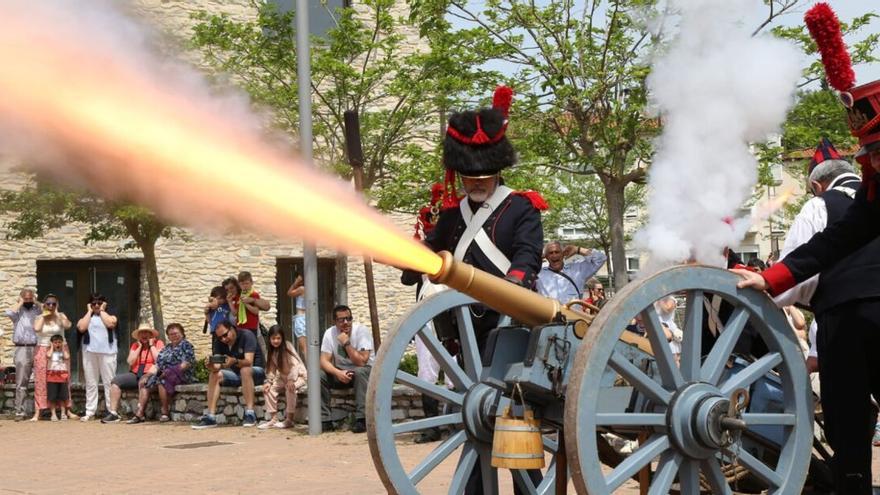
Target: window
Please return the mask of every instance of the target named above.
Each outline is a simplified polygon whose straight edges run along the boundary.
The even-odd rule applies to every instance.
[[[627,272],[634,272],[640,270],[640,261],[639,257],[635,256],[627,256],[626,260],[627,268]]]
[[[781,163],[778,163],[770,165],[770,169],[772,180],[773,185],[777,186],[782,184],[783,180],[783,167]]]
[[[335,19],[337,15],[337,9],[346,8],[351,6],[351,0],[309,0],[309,17],[310,35],[322,37],[326,35],[329,30],[335,26]],[[268,3],[274,4],[278,12],[285,13],[296,9],[296,0],[268,0]]]

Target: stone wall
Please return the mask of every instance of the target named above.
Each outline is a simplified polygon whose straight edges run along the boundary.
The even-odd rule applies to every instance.
[[[176,395],[171,406],[171,420],[178,422],[194,422],[206,411],[206,396],[207,384],[195,384],[178,386]],[[216,418],[219,424],[240,425],[243,419],[245,401],[239,388],[221,387]],[[392,402],[392,416],[394,420],[416,419],[424,417],[421,401],[421,395],[406,387],[395,387]],[[332,390],[331,406],[334,410],[335,417],[349,417],[354,413],[355,407],[353,389]],[[14,411],[14,384],[2,385],[2,396],[0,396],[0,415],[12,415]],[[125,418],[132,417],[137,408],[137,393],[133,391],[124,391],[118,412]],[[83,414],[85,399],[84,386],[75,384],[71,387],[75,413]],[[297,396],[296,422],[307,423],[308,393],[302,393]],[[147,407],[146,415],[149,420],[157,420],[161,410],[158,396],[154,393]],[[264,417],[264,404],[262,387],[258,385],[256,389],[255,404],[255,413],[261,421]],[[33,413],[32,383],[26,401],[26,410],[29,418]],[[103,416],[105,409],[103,394],[103,388],[99,387],[99,417]],[[279,414],[286,414],[286,401],[283,395],[279,400]]]
[[[276,323],[278,294],[275,287],[277,259],[302,257],[302,244],[240,233],[210,234],[191,233],[189,238],[161,239],[157,245],[157,260],[165,323],[179,322],[188,330],[187,336],[201,357],[210,347],[210,337],[201,333],[204,304],[211,288],[227,277],[244,270],[250,271],[254,277],[256,289],[271,302],[272,308],[260,316],[267,326]],[[20,288],[36,286],[37,260],[143,259],[139,250],[119,251],[120,242],[105,242],[83,245],[83,226],[73,224],[60,229],[46,232],[43,238],[25,241],[7,241],[0,228],[0,309],[12,306],[17,299]],[[400,270],[380,264],[374,264],[380,326],[383,332],[414,302],[414,289],[400,285]],[[348,301],[356,318],[369,327],[369,315],[362,261],[360,257],[349,257],[347,265]],[[11,321],[3,316],[0,320],[0,364],[12,364]],[[140,314],[142,320],[151,321],[150,305],[146,282],[141,269]],[[83,308],[75,308],[60,300],[60,309],[74,321],[82,316]],[[393,216],[402,232],[411,226],[413,219],[402,216]],[[321,248],[318,253],[321,258],[335,258],[336,252]],[[0,173],[0,184],[4,184],[9,175]],[[0,216],[0,226],[10,219]]]
[[[187,238],[161,239],[157,246],[158,268],[165,323],[180,322],[188,331],[188,337],[202,356],[210,344],[210,339],[199,331],[202,327],[202,309],[209,291],[223,279],[245,269],[254,275],[256,289],[273,304],[261,317],[268,326],[277,322],[276,264],[278,259],[302,257],[302,245],[294,240],[282,240],[235,232],[208,234],[191,231]],[[138,250],[119,251],[126,241],[106,242],[83,245],[83,225],[72,224],[47,233],[42,238],[28,241],[10,241],[5,238],[5,226],[0,228],[0,310],[15,304],[20,288],[36,286],[36,260],[70,260],[143,259]],[[197,65],[202,65],[198,53],[186,50],[185,43],[191,36],[193,25],[192,14],[201,10],[225,14],[240,21],[256,17],[253,0],[135,0],[124,4],[130,13],[149,24],[172,41],[168,50]],[[414,290],[399,284],[399,270],[375,263],[374,267],[380,324],[383,333],[414,301]],[[347,279],[346,302],[352,307],[355,318],[368,325],[369,315],[361,258],[349,257],[343,280]],[[26,175],[11,170],[17,163],[0,156],[0,189],[19,189],[28,179]],[[0,339],[0,364],[11,364],[11,321],[0,317],[0,331],[5,333]],[[140,320],[151,320],[150,304],[146,282],[141,269],[140,294]],[[415,216],[391,215],[392,220],[407,236],[411,231]],[[405,30],[408,51],[420,49],[422,45],[415,29]],[[60,308],[74,321],[82,315],[83,309],[61,300]],[[393,14],[406,17],[406,2],[400,1]],[[319,257],[335,258],[337,253],[327,249],[319,249]],[[11,219],[0,215],[0,227]]]

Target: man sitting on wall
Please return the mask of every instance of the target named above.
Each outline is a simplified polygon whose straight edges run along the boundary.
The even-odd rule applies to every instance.
[[[330,406],[331,396],[330,389],[354,387],[356,401],[355,422],[351,432],[361,433],[366,431],[365,420],[365,402],[370,373],[374,358],[372,333],[368,328],[360,324],[354,324],[351,309],[344,305],[339,305],[332,309],[335,325],[326,330],[322,341],[320,362],[321,372],[321,389],[323,430],[328,432],[336,428],[332,419]]]
[[[255,386],[262,384],[265,378],[264,357],[253,332],[245,330],[240,331],[229,322],[220,321],[214,331],[218,342],[217,353],[206,358],[206,363],[210,372],[207,393],[208,411],[193,428],[204,429],[217,426],[215,414],[221,386],[236,387],[241,386],[246,406],[242,426],[249,427],[256,425],[256,417],[254,409]]]

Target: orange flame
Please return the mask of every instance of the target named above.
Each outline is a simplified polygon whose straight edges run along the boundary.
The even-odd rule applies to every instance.
[[[757,206],[754,211],[751,218],[751,223],[755,224],[768,218],[780,209],[794,197],[796,191],[792,188],[789,187],[776,197],[765,202]]]
[[[344,184],[306,168],[278,148],[267,144],[260,133],[237,122],[234,115],[223,115],[211,98],[178,89],[193,82],[179,81],[175,85],[139,66],[138,53],[122,57],[118,49],[88,38],[63,23],[53,26],[38,14],[28,14],[26,2],[0,5],[3,27],[0,31],[0,122],[39,137],[36,146],[24,147],[30,155],[23,158],[39,161],[37,147],[48,143],[70,163],[59,163],[57,152],[46,169],[59,177],[70,176],[64,165],[75,167],[75,175],[97,193],[114,198],[125,198],[147,205],[170,220],[196,226],[230,223],[285,239],[309,239],[350,253],[369,254],[386,263],[435,275],[441,268],[441,258],[398,231],[392,223],[369,208]],[[162,63],[149,58],[156,68]]]

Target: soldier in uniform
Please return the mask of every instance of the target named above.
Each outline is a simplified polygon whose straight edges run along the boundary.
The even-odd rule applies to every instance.
[[[444,145],[443,159],[446,170],[446,177],[441,210],[436,224],[427,233],[424,242],[434,251],[446,250],[452,252],[455,258],[514,283],[534,290],[542,259],[543,235],[540,211],[547,208],[547,204],[538,193],[531,191],[515,191],[502,184],[501,171],[516,164],[515,151],[505,135],[508,123],[508,112],[512,94],[509,88],[502,86],[496,89],[492,108],[455,113],[449,118]],[[472,312],[478,343],[482,351],[488,330],[495,328],[499,318],[498,313],[486,308],[474,308]],[[407,285],[414,285],[420,282],[422,275],[411,271],[403,271],[402,282]],[[455,186],[456,174],[466,194],[462,197],[457,196]]]
[[[862,167],[863,181],[852,202],[840,219],[817,234],[769,269],[760,274],[744,271],[736,271],[745,278],[738,286],[766,290],[775,296],[821,272],[818,288],[811,302],[818,319],[818,357],[826,436],[834,452],[832,463],[836,494],[871,494],[871,441],[875,416],[871,398],[880,399],[880,362],[874,354],[880,349],[880,199],[878,195],[880,163],[880,80],[854,87],[854,78],[840,35],[836,17],[827,5],[819,3],[806,14],[807,24],[822,54],[829,82],[837,90],[847,111],[852,134],[858,138],[861,148],[855,157]]]
[[[501,171],[516,164],[516,154],[506,135],[512,92],[508,87],[501,86],[496,89],[491,108],[455,113],[449,118],[443,152],[443,160],[446,171],[443,193],[436,224],[422,226],[425,233],[424,241],[434,252],[444,250],[452,252],[455,258],[516,284],[534,290],[541,265],[543,242],[543,231],[540,212],[548,206],[538,193],[531,191],[515,191],[502,184]],[[497,326],[500,316],[497,312],[479,304],[470,307],[478,347],[482,355],[485,351],[488,333]],[[433,320],[434,329],[447,347],[457,346],[448,337],[454,334],[447,329],[455,323],[446,314]],[[471,495],[482,493],[482,482],[479,469],[474,469],[464,492]],[[422,289],[430,285],[419,273],[405,270],[400,278],[405,285],[421,284]],[[437,415],[437,403],[429,398],[425,403],[427,416]],[[456,174],[466,195],[459,197],[456,192]],[[536,483],[540,481],[540,470],[528,472]],[[431,432],[427,440],[438,439],[437,433]],[[514,493],[521,493],[517,485]]]

